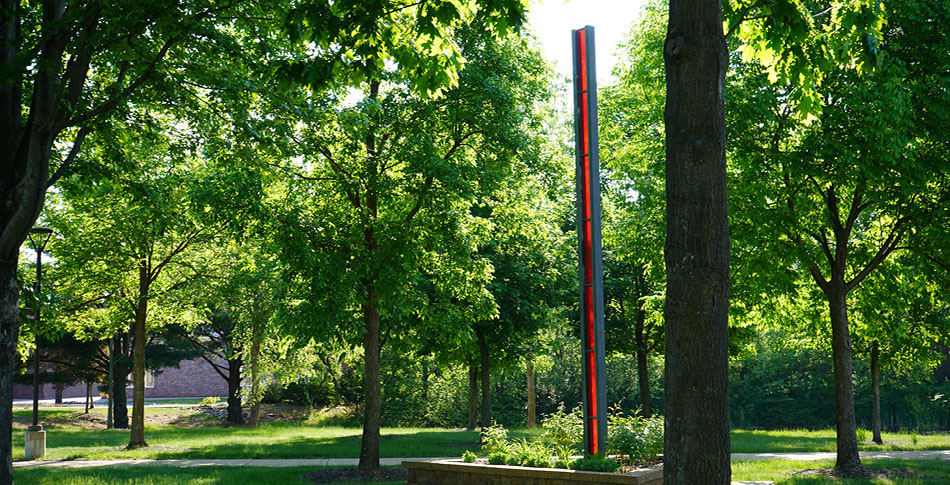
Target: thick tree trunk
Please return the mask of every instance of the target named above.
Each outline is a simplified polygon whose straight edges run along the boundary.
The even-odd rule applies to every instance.
[[[526,423],[528,428],[534,428],[537,426],[536,419],[536,400],[535,379],[533,361],[533,355],[529,355],[526,371],[527,384],[527,416]]]
[[[132,423],[128,449],[134,449],[148,446],[144,436],[145,367],[146,325],[148,301],[148,278],[147,263],[143,260],[139,265],[139,286],[138,303],[135,314],[135,321],[134,336],[132,344],[133,348],[133,400]]]
[[[861,476],[865,473],[860,460],[857,443],[853,387],[852,346],[850,336],[846,299],[847,291],[843,282],[835,279],[830,282],[827,293],[829,304],[832,329],[832,340],[835,401],[837,451],[835,473],[841,476]]]
[[[872,412],[873,442],[880,445],[883,444],[882,434],[880,401],[880,376],[879,353],[879,342],[875,340],[872,345],[871,360],[872,390]]]
[[[481,416],[480,423],[483,428],[492,426],[491,409],[490,382],[490,359],[488,347],[484,332],[480,327],[476,327],[476,333],[480,356],[481,388]]]
[[[730,458],[728,371],[728,312],[730,283],[725,150],[724,81],[728,58],[722,23],[721,0],[670,0],[668,31],[664,47],[667,94],[665,113],[666,139],[666,231],[665,253],[667,293],[665,308],[666,330],[664,484],[729,484],[731,479]]]
[[[637,349],[638,377],[641,406],[640,412],[641,416],[648,418],[652,416],[651,399],[648,370],[647,355],[647,350]]]
[[[467,356],[469,383],[469,402],[467,426],[467,430],[473,430],[477,427],[478,413],[478,368],[471,356]]]
[[[60,384],[54,384],[54,404],[63,404],[63,397],[64,385]]]
[[[380,319],[377,296],[372,282],[364,285],[366,289],[366,299],[362,305],[365,329],[364,338],[364,406],[363,427],[360,456],[358,468],[362,470],[379,469],[380,445],[380,426],[381,418],[380,414],[381,398],[380,373]]]
[[[15,255],[12,259],[0,259],[0,484],[13,483],[12,452],[12,419],[13,379],[17,357],[16,349],[18,340],[19,320],[19,289],[16,272],[17,266],[17,259]]]
[[[244,421],[241,403],[241,385],[242,377],[241,373],[242,359],[240,357],[228,360],[228,388],[227,411],[227,422],[234,425],[243,425]]]

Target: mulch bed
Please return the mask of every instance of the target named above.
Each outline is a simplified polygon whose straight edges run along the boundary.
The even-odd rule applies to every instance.
[[[375,470],[360,470],[356,468],[332,468],[310,472],[301,476],[302,480],[314,483],[368,482],[384,482],[403,481],[407,480],[408,474],[406,469],[400,468],[383,468]]]
[[[930,476],[904,470],[896,469],[865,468],[867,478],[885,478],[889,479],[896,478],[913,478],[926,479]],[[790,475],[797,476],[819,477],[828,478],[836,478],[833,468],[826,468],[822,469],[812,469],[800,471]]]

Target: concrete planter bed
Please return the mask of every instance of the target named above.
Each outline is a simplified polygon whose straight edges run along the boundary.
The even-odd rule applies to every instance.
[[[434,460],[404,461],[402,466],[408,470],[408,485],[561,485],[582,484],[593,485],[597,484],[626,485],[660,485],[663,480],[662,465],[624,473],[610,473],[500,465],[492,465],[485,463],[463,463],[460,459],[444,460]]]

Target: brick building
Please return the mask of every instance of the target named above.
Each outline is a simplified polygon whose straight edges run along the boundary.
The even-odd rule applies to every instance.
[[[201,358],[192,360],[182,361],[178,367],[166,367],[159,373],[148,372],[146,376],[146,398],[227,397],[228,391],[227,382],[214,369],[209,363]],[[65,388],[63,392],[63,399],[85,398],[86,387],[83,383]],[[32,385],[15,384],[14,389],[14,399],[33,399]],[[39,399],[53,399],[55,391],[52,384],[42,384],[40,388]],[[132,397],[133,388],[130,378],[126,393],[128,398]]]

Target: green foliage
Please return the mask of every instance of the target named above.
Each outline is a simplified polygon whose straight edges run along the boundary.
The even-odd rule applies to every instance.
[[[502,426],[495,423],[493,425],[483,428],[481,432],[481,442],[486,453],[490,455],[499,452],[505,452],[509,449],[508,436],[508,430]]]
[[[625,458],[628,463],[635,465],[650,465],[656,463],[663,450],[664,421],[662,416],[647,418],[635,415],[626,416],[620,411],[615,411],[609,416],[607,446],[608,452]]]
[[[208,406],[213,405],[221,401],[221,397],[213,397],[209,396],[202,399],[198,404],[200,406]]]
[[[507,452],[499,451],[488,454],[488,460],[489,464],[496,465],[504,465],[508,463],[509,459],[509,455]]]
[[[477,455],[473,452],[469,450],[466,450],[462,455],[462,459],[464,463],[473,463],[477,460]]]
[[[569,468],[573,470],[601,472],[611,473],[619,469],[620,464],[617,460],[598,454],[588,458],[576,459],[570,463]]]
[[[572,447],[583,440],[583,411],[580,405],[575,407],[573,411],[569,413],[565,412],[563,402],[555,412],[548,415],[544,418],[541,424],[544,431],[542,436],[547,439],[553,442],[559,458],[565,459],[570,457],[572,451]]]

